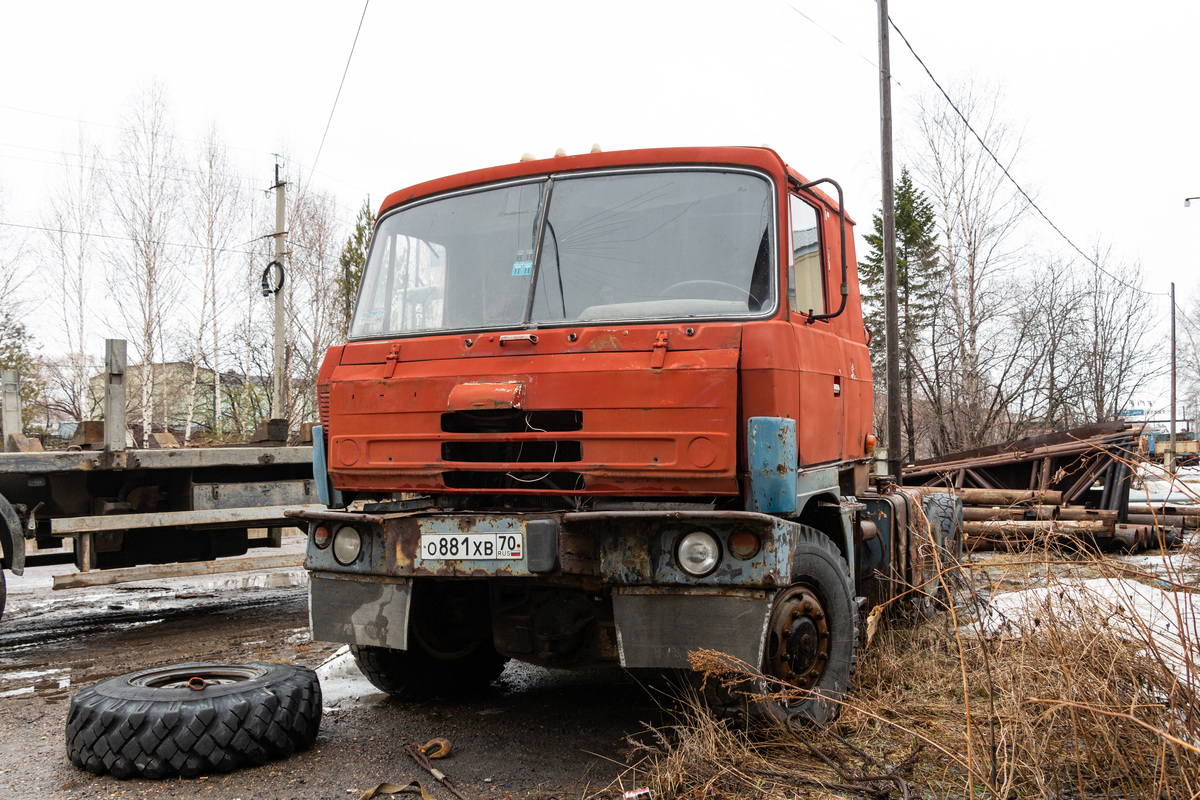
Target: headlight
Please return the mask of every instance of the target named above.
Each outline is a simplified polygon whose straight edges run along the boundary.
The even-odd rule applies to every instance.
[[[720,560],[720,547],[717,539],[709,532],[702,530],[696,530],[687,534],[680,539],[676,549],[676,559],[679,566],[684,572],[695,577],[703,577],[714,571]]]
[[[332,550],[335,559],[339,564],[348,565],[354,562],[358,557],[361,551],[361,537],[358,531],[350,526],[343,526],[334,534]]]

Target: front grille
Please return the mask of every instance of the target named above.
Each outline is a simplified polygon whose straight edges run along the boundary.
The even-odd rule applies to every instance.
[[[328,430],[330,411],[330,389],[328,385],[321,385],[317,387],[317,399],[320,423],[324,432],[328,437]]]
[[[566,432],[583,430],[582,412],[573,410],[527,410],[506,408],[449,412],[441,415],[441,431],[451,433],[481,433],[485,434],[543,432]]]
[[[543,472],[516,472],[464,471],[449,471],[442,473],[443,482],[448,489],[466,489],[500,491],[555,491],[572,492],[583,491],[585,487],[584,475],[580,473],[563,471]]]
[[[459,462],[507,464],[528,463],[577,462],[581,460],[581,443],[577,441],[546,440],[500,442],[490,441],[465,441],[443,442],[441,448],[442,461]]]

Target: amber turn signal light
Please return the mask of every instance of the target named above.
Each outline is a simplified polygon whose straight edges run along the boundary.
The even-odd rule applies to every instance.
[[[876,436],[872,433],[868,433],[865,438],[864,445],[864,450],[867,455],[873,454],[876,444]]]
[[[330,528],[326,525],[321,525],[317,526],[313,532],[313,538],[315,546],[320,549],[324,549],[329,546],[332,538]]]
[[[752,532],[744,530],[737,530],[728,538],[728,550],[732,555],[740,560],[747,560],[754,557],[759,551],[761,546],[759,537]]]

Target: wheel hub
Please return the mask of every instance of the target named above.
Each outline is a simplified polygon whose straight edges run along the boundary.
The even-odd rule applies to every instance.
[[[824,606],[814,590],[806,585],[796,585],[786,590],[776,602],[770,621],[766,670],[768,674],[803,689],[810,690],[817,685],[828,661],[830,649],[830,634]]]

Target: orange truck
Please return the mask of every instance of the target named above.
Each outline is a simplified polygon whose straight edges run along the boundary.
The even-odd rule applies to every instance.
[[[317,384],[321,427],[314,435],[315,478],[327,508],[293,512],[308,521],[311,625],[314,639],[349,643],[362,671],[380,689],[405,698],[462,691],[491,682],[509,658],[552,667],[687,668],[689,652],[708,647],[737,657],[795,690],[770,704],[776,713],[819,721],[831,718],[852,677],[861,608],[886,601],[921,572],[921,542],[907,534],[919,501],[870,488],[872,377],[853,252],[852,228],[835,181],[806,179],[767,148],[708,147],[623,151],[533,160],[432,180],[389,195],[380,209],[347,342],[327,352]],[[938,530],[954,509],[942,499],[926,506]]]

